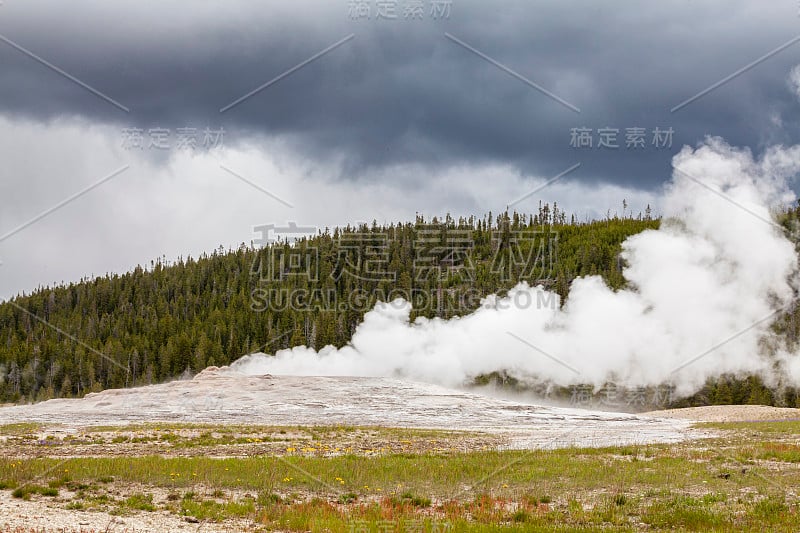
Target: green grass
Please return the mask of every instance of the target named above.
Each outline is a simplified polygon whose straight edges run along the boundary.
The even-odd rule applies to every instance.
[[[12,490],[12,497],[28,500],[30,499],[32,494],[39,494],[43,496],[53,497],[58,496],[59,492],[57,488],[38,486],[40,485],[26,484]]]
[[[788,435],[796,435],[800,434],[800,421],[792,420],[790,421],[771,421],[749,422],[704,423],[697,424],[697,427],[714,429],[718,429],[734,431],[740,434],[747,432],[763,435],[775,434]]]
[[[117,426],[92,426],[85,429],[88,433],[156,432],[202,431],[216,433],[221,435],[240,434],[263,434],[288,435],[297,434],[310,436],[315,440],[321,440],[338,434],[361,433],[399,437],[436,438],[447,438],[460,435],[475,435],[479,433],[452,430],[434,429],[392,428],[377,426],[322,425],[318,426],[272,426],[266,425],[216,424],[174,423],[147,423],[145,424],[132,424]],[[24,423],[0,426],[0,435],[3,428],[33,428],[40,429],[41,425]]]
[[[6,424],[0,425],[0,436],[19,436],[28,435],[39,432],[42,427],[40,424],[34,423],[14,423],[10,424]]]
[[[248,517],[275,529],[349,531],[354,520],[379,525],[387,514],[398,523],[425,520],[429,509],[445,518],[454,530],[489,531],[493,527],[511,531],[529,528],[553,528],[563,523],[582,530],[610,527],[633,530],[636,522],[656,530],[718,531],[756,529],[765,522],[778,529],[799,519],[796,502],[787,501],[771,483],[792,483],[798,471],[769,472],[752,467],[750,473],[718,477],[725,459],[716,457],[713,451],[691,450],[681,455],[664,446],[651,446],[626,453],[621,448],[519,452],[481,452],[455,456],[423,455],[362,456],[222,459],[145,457],[75,458],[57,466],[69,470],[73,485],[114,477],[115,481],[185,490],[176,512],[202,520],[222,521],[226,518]],[[54,459],[37,459],[18,463],[0,459],[0,478],[9,486],[40,476],[57,464]],[[153,511],[158,508],[149,494],[134,494],[118,502],[119,510]],[[262,496],[221,502],[200,494],[200,488],[223,499],[231,490],[250,490]],[[28,497],[48,488],[31,485],[23,487]],[[92,506],[91,497],[72,504],[75,509]],[[752,496],[742,500],[739,488],[752,487]],[[472,485],[476,489],[464,492],[456,487]],[[337,478],[345,480],[344,486],[334,482]],[[319,498],[313,506],[308,498]],[[57,478],[53,485],[66,483]]]
[[[378,455],[318,455],[256,456],[236,458],[137,456],[17,459],[0,457],[0,486],[20,497],[57,494],[63,486],[77,494],[63,505],[75,510],[105,510],[116,513],[164,511],[219,523],[232,518],[247,518],[267,530],[348,532],[353,531],[439,531],[447,525],[450,531],[609,531],[794,531],[800,521],[797,498],[789,491],[800,477],[799,423],[714,425],[726,431],[722,438],[679,445],[632,446],[586,449],[453,453],[389,453]],[[321,443],[334,436],[332,429],[307,428]],[[157,502],[152,495],[156,488],[166,496]],[[207,435],[220,435],[216,429],[208,428]]]
[[[617,451],[609,448],[605,451],[581,450],[482,452],[454,455],[422,454],[399,454],[379,456],[354,456],[316,457],[312,456],[231,458],[225,459],[198,457],[157,457],[71,458],[59,464],[74,480],[89,481],[111,478],[115,480],[172,487],[188,487],[200,483],[219,488],[238,488],[251,490],[276,489],[298,489],[333,492],[355,491],[369,495],[394,490],[397,485],[445,494],[466,483],[475,483],[473,490],[495,490],[507,492],[529,487],[553,488],[551,493],[572,488],[591,490],[622,484],[653,485],[668,483],[675,489],[690,487],[705,482],[715,486],[725,483],[709,465],[692,463],[684,458],[671,456],[666,448],[646,461],[616,459]],[[34,459],[18,462],[0,458],[0,479],[16,481],[36,476],[57,464],[55,459]]]
[[[236,517],[237,518],[250,516],[255,514],[256,510],[255,502],[252,499],[248,498],[238,502],[231,502],[219,503],[213,500],[193,501],[195,500],[184,499],[181,503],[181,513],[202,520],[210,520],[218,522],[226,518]]]
[[[336,426],[291,427],[162,423],[119,426],[97,426],[84,429],[81,434],[71,434],[64,436],[49,435],[44,439],[49,445],[68,446],[89,446],[101,444],[125,444],[136,445],[157,444],[172,449],[211,448],[226,446],[246,446],[257,444],[269,446],[270,453],[282,452],[302,455],[338,453],[354,451],[365,453],[385,453],[404,450],[413,451],[413,447],[436,449],[443,453],[457,453],[459,448],[445,448],[443,444],[452,441],[454,437],[487,439],[486,435],[473,432],[396,428]],[[46,428],[33,424],[15,424],[5,426],[10,445],[42,446],[41,438],[37,435]]]
[[[136,493],[123,500],[121,507],[135,510],[150,511],[155,511],[156,507],[153,504],[153,496],[149,494]]]
[[[358,494],[353,492],[349,492],[344,494],[340,494],[338,498],[338,502],[342,504],[348,504],[354,502],[358,500]]]
[[[757,454],[758,458],[778,461],[783,462],[800,463],[800,445],[781,443],[768,442],[766,443],[762,443],[762,451]]]
[[[413,506],[422,508],[431,506],[431,499],[426,497],[417,496],[410,492],[405,492],[398,498],[394,498],[393,502],[407,503]]]

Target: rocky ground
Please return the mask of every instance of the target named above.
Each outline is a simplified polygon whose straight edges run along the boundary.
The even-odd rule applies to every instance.
[[[38,499],[29,501],[13,498],[8,491],[0,491],[0,532],[29,533],[112,533],[196,532],[222,533],[248,531],[250,525],[244,521],[228,520],[220,525],[210,522],[197,523],[187,522],[185,518],[179,517],[170,512],[148,513],[138,513],[125,516],[116,516],[103,511],[87,512],[78,512],[64,508],[63,503],[57,500]]]

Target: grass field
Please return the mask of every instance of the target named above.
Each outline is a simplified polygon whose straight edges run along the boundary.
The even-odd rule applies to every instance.
[[[462,437],[458,433],[356,428],[242,428],[179,426],[147,426],[97,429],[85,435],[100,435],[95,442],[105,450],[138,438],[163,444],[163,455],[54,458],[24,456],[25,442],[39,442],[36,426],[5,426],[0,432],[21,454],[0,459],[0,487],[19,498],[41,500],[80,513],[104,512],[121,515],[167,511],[194,521],[224,522],[229,519],[247,519],[254,530],[357,532],[420,531],[599,531],[612,529],[626,531],[797,531],[800,520],[797,492],[800,488],[800,422],[704,424],[719,433],[717,437],[683,444],[526,451],[460,451],[446,442]],[[231,457],[180,456],[183,450],[208,446],[231,450]],[[272,446],[281,445],[280,454],[255,454],[260,439],[270,437]],[[375,446],[343,446],[374,438]],[[162,434],[179,435],[164,440],[157,437]]]

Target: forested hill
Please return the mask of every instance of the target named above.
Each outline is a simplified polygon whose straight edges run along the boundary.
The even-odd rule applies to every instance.
[[[125,274],[101,277],[61,286],[43,288],[0,305],[0,401],[12,402],[82,395],[90,391],[159,382],[214,365],[225,365],[248,353],[261,350],[271,352],[296,345],[346,345],[363,316],[377,301],[402,296],[414,302],[413,316],[460,316],[478,307],[480,296],[505,291],[522,280],[543,284],[566,298],[570,282],[577,276],[600,274],[613,289],[623,286],[620,244],[627,236],[660,226],[649,214],[582,223],[545,204],[535,216],[507,212],[495,217],[429,220],[419,217],[412,223],[315,230],[294,227],[262,228],[266,242],[251,244],[166,264],[158,260]]]

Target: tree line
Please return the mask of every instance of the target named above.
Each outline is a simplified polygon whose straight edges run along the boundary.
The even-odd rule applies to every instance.
[[[415,304],[411,315],[446,318],[471,312],[479,305],[479,297],[494,293],[502,294],[522,280],[545,286],[567,301],[570,282],[579,276],[601,275],[612,289],[623,288],[621,244],[628,236],[660,226],[660,220],[651,216],[649,206],[644,215],[608,216],[604,220],[579,221],[554,205],[540,204],[537,213],[506,212],[478,217],[417,218],[412,222],[325,228],[299,237],[274,230],[266,243],[244,243],[235,249],[218,249],[195,258],[156,260],[123,274],[110,274],[77,282],[42,287],[0,305],[0,402],[23,402],[77,396],[106,389],[157,383],[198,372],[210,365],[226,365],[248,353],[306,345],[319,349],[327,345],[344,346],[366,313],[378,300],[401,294]],[[756,395],[761,403],[795,403],[796,393],[783,391],[781,396],[770,391]],[[777,326],[794,339],[798,338],[793,310]],[[713,391],[706,391],[706,403],[722,397],[736,401],[751,394]],[[796,210],[783,214],[786,227],[797,218]]]

